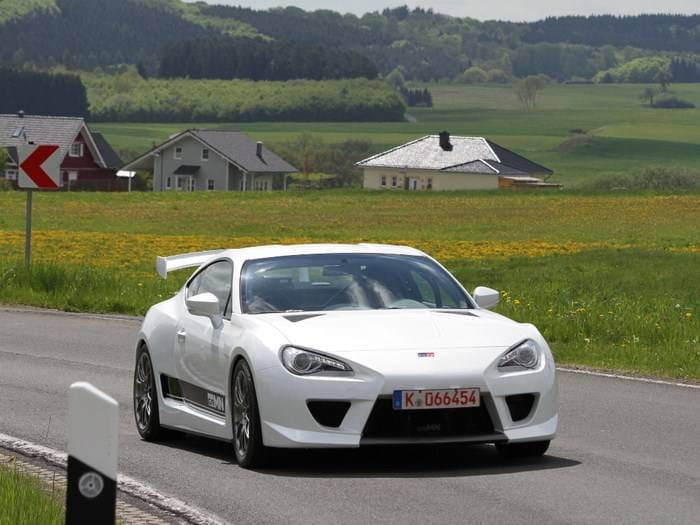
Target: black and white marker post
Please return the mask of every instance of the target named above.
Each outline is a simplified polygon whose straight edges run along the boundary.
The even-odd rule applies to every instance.
[[[68,477],[66,519],[66,525],[96,524],[114,525],[116,516],[116,489],[118,446],[118,402],[89,383],[77,382],[71,385],[69,392],[68,436]]]

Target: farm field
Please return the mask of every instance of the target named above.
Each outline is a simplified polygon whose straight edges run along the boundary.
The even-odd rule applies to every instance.
[[[165,124],[121,123],[96,123],[92,127],[104,133],[114,146],[131,154],[144,151],[171,135],[188,127],[243,130],[273,147],[290,141],[303,132],[314,134],[327,143],[337,143],[350,139],[370,140],[377,152],[427,134],[433,134],[445,129],[454,134],[483,135],[553,169],[556,174],[550,179],[574,188],[591,179],[610,173],[631,171],[651,165],[676,165],[700,170],[700,158],[697,147],[700,142],[700,110],[651,109],[642,106],[638,96],[645,86],[624,84],[596,85],[550,85],[541,94],[537,109],[522,110],[511,87],[502,85],[454,85],[416,84],[415,87],[429,87],[435,103],[434,108],[411,108],[409,112],[416,122],[380,123],[169,123]],[[700,107],[700,84],[673,84],[671,95],[691,101]]]
[[[22,268],[24,196],[18,192],[0,193],[0,301],[75,310],[143,314],[148,306],[176,291],[189,273],[184,271],[163,282],[154,273],[154,257],[186,251],[257,244],[328,241],[343,242],[390,242],[414,245],[443,261],[469,289],[486,284],[502,291],[503,302],[496,310],[518,320],[535,323],[551,343],[559,362],[700,381],[700,271],[700,194],[589,194],[577,192],[514,193],[498,192],[437,194],[369,193],[358,190],[284,193],[114,194],[39,194],[35,196],[34,272],[28,273]]]

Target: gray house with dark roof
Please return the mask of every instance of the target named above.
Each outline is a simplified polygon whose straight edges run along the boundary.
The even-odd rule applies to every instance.
[[[451,190],[493,189],[510,186],[551,186],[538,177],[552,174],[551,170],[482,137],[451,136],[446,131],[438,135],[429,135],[360,161],[356,165],[363,169],[364,187],[371,189],[396,189],[432,191]]]
[[[153,191],[200,191],[213,190],[236,191],[270,191],[274,189],[286,189],[286,175],[297,172],[296,168],[265,147],[262,142],[254,142],[245,133],[228,131],[188,129],[182,132],[125,165],[122,169],[128,171],[148,171],[153,173],[154,178]]]

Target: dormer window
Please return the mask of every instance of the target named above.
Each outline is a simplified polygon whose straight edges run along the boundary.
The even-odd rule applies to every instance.
[[[83,156],[83,143],[77,142],[75,142],[71,144],[69,155],[70,157],[74,157],[78,158]]]
[[[182,154],[183,148],[181,147],[175,147],[174,154],[174,159],[182,159]]]

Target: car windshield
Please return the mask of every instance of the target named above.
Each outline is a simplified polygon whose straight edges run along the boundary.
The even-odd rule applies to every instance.
[[[241,280],[241,304],[243,312],[253,314],[283,312],[338,310],[410,309],[466,309],[474,307],[468,297],[449,274],[429,258],[421,256],[374,254],[319,254],[319,255],[285,256],[250,261],[243,266]]]

